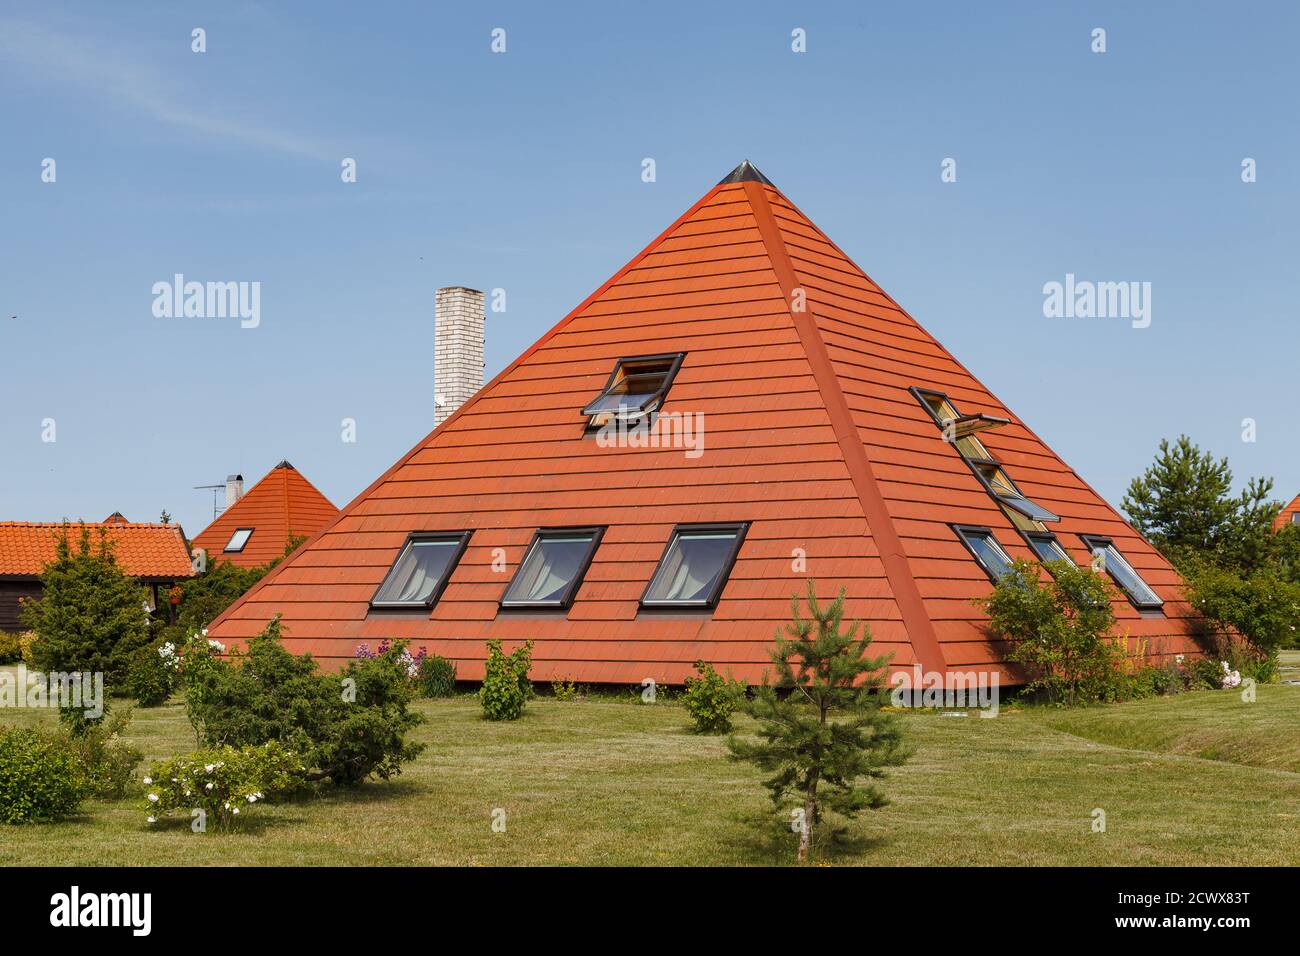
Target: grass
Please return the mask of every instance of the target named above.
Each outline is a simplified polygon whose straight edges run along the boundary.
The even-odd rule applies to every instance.
[[[607,699],[535,700],[519,722],[496,724],[482,720],[475,698],[420,702],[427,721],[415,734],[429,749],[397,779],[250,811],[236,833],[192,835],[187,820],[149,827],[140,794],[120,801],[86,803],[80,816],[61,824],[0,828],[0,864],[250,865],[785,864],[792,860],[794,836],[771,825],[774,815],[754,769],[728,760],[723,739],[691,735],[685,712],[675,703],[644,705]],[[1071,713],[1030,709],[990,718],[949,719],[925,711],[901,715],[916,755],[884,783],[894,803],[854,824],[848,841],[824,857],[836,864],[1300,865],[1300,754],[1293,731],[1300,716],[1300,686],[1260,687],[1258,703],[1246,706],[1231,692],[1203,692]],[[194,748],[194,737],[181,705],[136,710],[129,732],[150,761]],[[10,711],[3,723],[53,724],[49,711]],[[1093,808],[1106,810],[1106,832],[1091,832]],[[506,832],[491,831],[493,809],[506,810]]]

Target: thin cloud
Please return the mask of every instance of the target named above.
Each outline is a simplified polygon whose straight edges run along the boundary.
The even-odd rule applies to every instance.
[[[148,58],[138,53],[133,56],[90,37],[52,30],[32,22],[0,17],[0,63],[16,67],[40,83],[68,86],[110,100],[156,121],[187,130],[203,138],[226,142],[236,141],[266,150],[321,160],[336,160],[340,151],[312,139],[278,128],[272,128],[188,108],[176,86],[176,79],[144,64]]]

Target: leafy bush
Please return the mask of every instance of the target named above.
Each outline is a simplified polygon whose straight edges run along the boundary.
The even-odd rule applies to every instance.
[[[454,696],[458,669],[455,663],[438,655],[427,656],[420,664],[417,679],[417,685],[422,696],[426,698],[442,698]]]
[[[63,739],[68,751],[80,764],[88,791],[98,797],[117,798],[123,795],[133,780],[135,769],[143,759],[143,753],[120,738],[131,716],[127,711],[114,713],[101,722],[88,727],[78,734],[66,733]]]
[[[26,631],[19,634],[19,640],[21,651],[21,657],[23,662],[29,665],[34,663],[36,636],[35,632],[31,631]]]
[[[1121,655],[1108,635],[1115,622],[1111,603],[1112,590],[1102,575],[1065,561],[1046,562],[1051,580],[1042,583],[1039,564],[1024,559],[1014,562],[1010,571],[1002,577],[989,596],[975,600],[989,616],[989,628],[995,635],[1014,643],[1006,659],[1023,665],[1029,677],[1027,691],[1044,690],[1050,702],[1073,704],[1105,699],[1117,673]]]
[[[59,820],[72,814],[89,790],[81,766],[61,738],[44,735],[30,729],[0,728],[0,822],[10,824]]]
[[[167,701],[175,687],[179,659],[175,643],[171,640],[164,639],[138,649],[132,657],[126,685],[128,692],[141,707],[158,707]]]
[[[744,697],[746,685],[742,682],[725,679],[708,662],[699,661],[694,665],[701,677],[686,679],[683,703],[694,722],[694,732],[705,734],[729,733],[732,729],[731,715]]]
[[[19,661],[23,655],[19,633],[0,631],[0,664],[7,664]]]
[[[579,695],[579,686],[572,680],[557,679],[551,682],[552,693],[557,701],[566,702],[570,702],[576,700]]]
[[[533,643],[529,641],[517,648],[508,656],[503,653],[501,640],[495,639],[487,642],[488,657],[485,666],[485,676],[479,694],[485,717],[490,720],[515,720],[521,716],[526,702],[532,695],[532,686],[528,676],[531,668],[531,654]]]
[[[1211,631],[1211,638],[1222,656],[1226,656],[1237,635],[1245,638],[1257,652],[1256,656],[1273,657],[1277,651],[1295,640],[1297,623],[1300,619],[1300,585],[1283,579],[1275,569],[1261,569],[1247,576],[1205,562],[1185,561],[1181,569],[1187,584],[1188,602],[1204,616]]]
[[[148,641],[148,614],[145,609],[144,590],[134,579],[126,576],[114,558],[112,544],[101,527],[97,544],[92,547],[89,529],[83,523],[76,551],[69,544],[69,528],[65,525],[56,539],[56,559],[41,572],[43,598],[23,604],[22,622],[39,637],[33,647],[34,665],[45,672],[80,672],[103,673],[105,685],[111,689],[124,685],[132,653]]]
[[[187,815],[200,808],[215,820],[219,828],[229,828],[242,811],[261,801],[293,790],[304,782],[306,771],[300,758],[295,752],[275,740],[260,745],[226,746],[196,751],[155,765],[144,781],[147,787],[146,802],[149,824],[178,810]]]
[[[322,674],[310,655],[295,656],[283,647],[278,617],[259,635],[250,640],[244,653],[235,652],[223,660],[206,640],[191,640],[182,653],[181,668],[190,719],[203,746],[247,746],[279,741],[299,755],[310,779],[328,779],[338,784],[358,784],[371,775],[387,779],[424,749],[405,740],[406,733],[423,720],[407,709],[413,693],[401,642],[376,657],[351,661],[341,673]]]

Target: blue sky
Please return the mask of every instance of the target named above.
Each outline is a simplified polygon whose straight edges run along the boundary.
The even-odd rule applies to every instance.
[[[1289,417],[1296,386],[1296,253],[1300,237],[1295,4],[1040,4],[467,4],[233,3],[3,3],[0,13],[0,519],[101,518],[116,509],[144,521],[166,508],[194,535],[211,519],[211,496],[191,488],[241,470],[250,482],[287,457],[341,507],[433,427],[433,289],[449,283],[507,290],[508,312],[488,316],[487,375],[495,374],[746,156],[1093,485],[1116,504],[1164,437],[1184,433],[1230,460],[1240,482],[1253,473],[1277,477],[1279,498],[1300,493],[1300,449]],[[1124,319],[1045,319],[1042,286],[1069,273],[1090,280],[1151,282],[1151,326],[1136,330]],[[235,319],[155,318],[151,287],[179,272],[192,279],[261,282],[261,325],[243,330]],[[357,159],[358,182],[340,182],[341,158]],[[939,181],[943,158],[957,159],[957,182]],[[342,418],[357,420],[357,443],[340,441]],[[1241,182],[1242,158],[1257,160],[1258,182]],[[506,29],[507,53],[489,51],[493,28]],[[807,30],[807,53],[790,51],[793,28]],[[207,53],[191,52],[193,28],[207,30]],[[1107,30],[1105,54],[1089,50],[1094,27]],[[641,182],[642,158],[656,159],[657,182]],[[56,159],[57,182],[40,181],[44,158]],[[1256,419],[1257,441],[1242,442],[1242,419]],[[57,441],[42,442],[44,419],[55,419]]]

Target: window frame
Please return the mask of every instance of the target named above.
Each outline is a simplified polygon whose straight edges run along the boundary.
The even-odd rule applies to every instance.
[[[729,579],[750,526],[750,521],[734,522],[680,523],[674,526],[640,598],[639,608],[645,610],[694,611],[715,609]],[[681,533],[733,531],[735,536],[730,554],[721,567],[716,581],[707,598],[702,601],[669,601],[649,599],[648,595],[655,582],[662,567]]]
[[[1012,509],[1029,521],[1043,525],[1044,519],[1032,517],[1010,502],[1016,499],[1027,502],[1050,515],[1049,521],[1060,521],[1061,517],[1024,494],[1005,469],[1003,463],[991,454],[976,434],[966,437],[976,441],[989,455],[985,458],[977,458],[964,454],[955,441],[949,441],[943,435],[944,422],[926,400],[926,396],[937,398],[951,407],[958,420],[964,417],[951,398],[945,393],[935,389],[910,386],[909,391],[939,428],[943,442],[952,447],[990,497],[1001,507]],[[982,473],[981,468],[997,469],[1015,493],[1014,499],[995,490],[991,481]],[[1016,527],[1017,531],[1024,533],[1021,528]]]
[[[983,559],[967,539],[966,534],[979,535],[986,535],[998,548],[1007,559],[1008,567],[1012,565],[1015,560],[997,538],[993,530],[989,527],[954,523],[949,525],[962,545],[994,585],[1003,579],[994,573],[985,563]]]
[[[593,422],[597,415],[616,415],[616,412],[601,412],[591,413],[587,411],[592,405],[609,395],[610,391],[618,380],[619,372],[625,364],[671,360],[670,364],[660,388],[642,403],[637,410],[637,417],[625,419],[630,422],[639,422],[646,419],[661,408],[686,356],[687,352],[676,352],[637,356],[625,356],[618,359],[599,395],[584,405],[580,414],[586,419],[585,430],[592,431],[601,427]],[[647,408],[657,401],[659,406],[654,409]]]
[[[242,553],[248,545],[252,535],[256,529],[255,527],[238,527],[234,531],[223,549],[222,553],[227,554]],[[238,549],[229,547],[237,535],[245,531],[249,532]]]
[[[444,532],[432,531],[411,532],[403,542],[369,602],[371,610],[393,611],[430,610],[436,605],[466,550],[473,530]],[[457,545],[442,575],[429,597],[420,602],[379,601],[378,597],[406,551],[420,541],[456,541]]]
[[[1035,532],[1024,532],[1023,535],[1031,551],[1039,562],[1045,566],[1048,560],[1064,560],[1077,565],[1067,552],[1057,535],[1049,531]],[[1053,543],[1060,549],[1064,557],[1060,559],[1043,559],[1034,545],[1035,540]]]
[[[1116,576],[1107,561],[1105,570],[1120,592],[1124,594],[1132,605],[1139,611],[1162,611],[1165,602],[1141,573],[1114,543],[1110,536],[1079,533],[1079,537],[1090,555],[1096,555],[1095,546],[1112,549],[1129,568],[1137,578],[1157,598],[1157,603],[1140,602]]]
[[[498,604],[501,610],[567,610],[571,607],[593,561],[607,527],[603,526],[542,528],[536,529]],[[573,579],[558,602],[510,601],[507,597],[534,550],[542,540],[549,537],[577,536],[590,533],[591,537],[587,551],[577,570]]]

